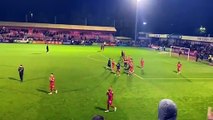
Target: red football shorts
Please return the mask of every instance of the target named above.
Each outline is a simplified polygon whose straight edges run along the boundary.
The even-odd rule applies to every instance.
[[[50,84],[50,90],[52,90],[56,87],[55,86],[54,84]]]
[[[110,105],[112,105],[112,100],[109,100],[108,103]]]
[[[180,72],[181,70],[181,68],[177,68],[177,71]]]

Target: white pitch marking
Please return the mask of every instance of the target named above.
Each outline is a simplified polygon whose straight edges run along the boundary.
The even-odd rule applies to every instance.
[[[104,61],[97,59],[91,57],[91,55],[88,55],[87,58],[88,58],[95,61],[100,62],[102,62],[103,64]]]
[[[107,59],[109,58],[105,56],[106,55],[100,54],[102,56]]]
[[[143,79],[145,79],[140,76],[134,73],[135,76],[143,80]]]

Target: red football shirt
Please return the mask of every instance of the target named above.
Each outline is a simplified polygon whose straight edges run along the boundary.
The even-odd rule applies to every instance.
[[[144,67],[144,60],[141,60],[141,66]]]
[[[113,62],[112,60],[112,66],[114,69],[115,64],[114,60]]]
[[[108,99],[108,101],[112,101],[113,99],[113,92],[112,91],[108,91],[107,93]]]
[[[182,66],[183,65],[179,63],[178,65],[177,63],[177,68],[181,68]]]
[[[54,85],[55,80],[54,76],[50,76],[49,80],[50,78],[50,84],[53,85]]]

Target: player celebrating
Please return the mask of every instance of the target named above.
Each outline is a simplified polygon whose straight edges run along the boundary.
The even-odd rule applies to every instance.
[[[120,75],[120,63],[118,62],[116,66],[117,68],[116,72],[119,77]]]
[[[49,78],[50,82],[50,94],[49,92],[50,96],[53,92],[54,91],[57,95],[57,90],[55,88],[55,78],[53,74],[52,72]]]
[[[107,110],[104,112],[109,112],[110,107],[114,108],[114,110],[115,112],[117,108],[114,106],[113,105],[113,92],[111,87],[110,87],[107,92],[106,95],[108,96],[107,105]]]
[[[180,74],[181,72],[182,64],[179,62],[178,61],[177,68],[177,74]]]

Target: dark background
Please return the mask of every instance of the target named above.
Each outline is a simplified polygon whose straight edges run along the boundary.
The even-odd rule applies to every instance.
[[[54,17],[56,16],[56,22],[66,24],[85,24],[87,18],[87,25],[113,26],[115,25],[118,31],[115,35],[121,35],[133,37],[134,35],[134,28],[136,12],[136,6],[137,0],[1,0],[0,11],[0,21],[26,21],[26,14],[29,22],[39,22],[54,23],[55,21]],[[138,26],[140,31],[156,33],[163,33],[191,35],[198,35],[198,29],[201,25],[207,28],[207,34],[213,34],[213,0],[142,0],[139,4],[139,22]],[[145,26],[142,24],[144,21],[148,23]],[[31,13],[34,15],[31,18]]]

